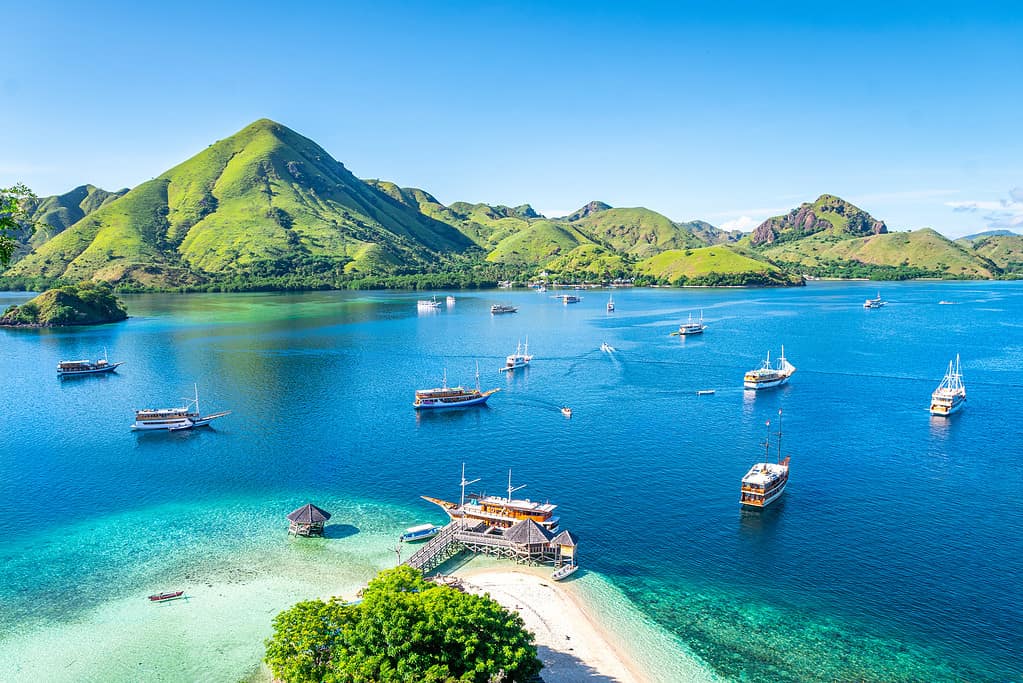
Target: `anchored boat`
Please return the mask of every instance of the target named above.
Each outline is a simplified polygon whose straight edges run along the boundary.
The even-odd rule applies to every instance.
[[[446,383],[446,369],[444,375],[443,386],[439,388],[416,390],[413,407],[418,410],[427,409],[459,408],[475,405],[485,404],[491,395],[496,393],[501,389],[497,388],[482,392],[479,387],[479,369],[477,363],[476,378],[477,385],[474,389],[460,386],[448,387]]]
[[[866,299],[863,305],[864,308],[868,309],[872,309],[879,308],[885,306],[887,302],[882,301],[879,291],[875,299]]]
[[[779,426],[777,434],[778,442],[778,454],[779,462],[775,463],[770,462],[769,450],[770,446],[770,421],[766,422],[768,431],[764,444],[765,448],[765,462],[755,464],[742,479],[740,501],[742,505],[757,508],[763,508],[778,499],[784,491],[788,480],[790,457],[782,458],[781,441],[782,434],[781,427],[782,410],[779,410]]]
[[[196,384],[194,399],[188,401],[185,406],[174,408],[136,410],[135,415],[135,421],[132,425],[132,430],[155,430],[180,431],[208,425],[215,419],[228,415],[232,411],[226,411],[205,415],[201,415],[199,404],[199,397]]]
[[[784,354],[784,345],[780,355],[777,366],[772,367],[770,359],[770,352],[760,368],[746,372],[744,379],[744,388],[756,390],[770,388],[786,384],[790,376],[797,370],[789,363]]]
[[[932,394],[930,409],[930,414],[937,416],[948,416],[962,408],[966,400],[966,390],[962,378],[958,353],[954,361],[950,361],[947,373],[938,387]]]
[[[528,337],[527,337],[524,350],[521,342],[519,342],[515,353],[506,357],[506,365],[500,369],[501,372],[512,371],[521,368],[527,368],[533,356],[528,354]]]
[[[703,313],[701,309],[700,319],[695,322],[690,312],[688,321],[679,326],[679,335],[683,336],[701,334],[705,331],[706,327],[703,322]]]
[[[601,352],[612,353],[616,351],[615,347],[610,345],[605,342],[602,342],[600,348]]]
[[[513,313],[517,312],[517,307],[509,305],[495,304],[491,306],[491,314],[502,314]]]
[[[555,581],[560,581],[575,573],[579,569],[579,565],[573,564],[565,564],[554,570],[551,575],[551,579]]]
[[[615,304],[613,298],[613,294],[609,296],[609,300],[608,300],[606,308],[607,308],[607,312],[614,312],[615,310]]]
[[[428,300],[418,300],[417,303],[418,308],[423,309],[436,309],[440,308],[441,304],[437,299],[435,295],[432,299]]]
[[[400,537],[400,541],[410,543],[424,541],[437,535],[441,531],[441,527],[433,524],[425,524],[417,526],[409,527]]]
[[[106,351],[104,357],[95,361],[88,360],[60,361],[57,365],[57,375],[62,378],[111,372],[115,371],[123,362],[110,363],[106,357]]]
[[[152,602],[165,602],[183,597],[184,591],[179,589],[178,591],[164,592],[148,596],[148,600]]]
[[[461,497],[458,503],[426,496],[420,496],[425,500],[440,506],[452,520],[463,520],[496,528],[506,529],[522,520],[531,519],[548,531],[556,531],[560,519],[552,514],[558,505],[548,502],[542,503],[525,499],[515,499],[511,496],[526,485],[513,486],[509,469],[507,497],[472,494],[466,495],[466,487],[480,481],[479,479],[469,481],[465,480],[465,467],[462,463]]]

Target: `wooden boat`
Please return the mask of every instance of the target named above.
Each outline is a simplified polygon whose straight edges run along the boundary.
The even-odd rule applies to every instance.
[[[702,334],[705,330],[706,326],[703,322],[703,313],[701,309],[701,314],[699,320],[694,321],[690,312],[688,322],[680,324],[678,332],[679,336],[685,336],[698,334]]]
[[[135,421],[132,425],[132,430],[143,431],[157,430],[180,431],[208,425],[215,419],[228,415],[232,411],[226,411],[205,415],[200,413],[198,391],[195,387],[195,398],[182,407],[158,409],[144,409],[135,411]]]
[[[882,300],[879,291],[875,299],[866,299],[863,305],[864,309],[873,309],[880,308],[886,305],[887,302]]]
[[[504,314],[513,313],[517,312],[517,307],[509,305],[499,304],[495,304],[491,306],[491,314]]]
[[[748,371],[744,377],[744,388],[755,390],[770,388],[785,384],[797,368],[789,363],[784,354],[784,345],[776,367],[771,367],[770,352],[760,368]]]
[[[556,531],[559,523],[559,518],[553,514],[558,505],[552,503],[512,498],[513,494],[525,486],[512,486],[510,469],[508,482],[507,497],[481,494],[466,494],[466,487],[479,481],[479,479],[469,481],[465,480],[465,469],[463,464],[462,471],[460,503],[426,496],[420,496],[425,500],[441,507],[452,520],[462,519],[475,524],[484,523],[492,527],[506,529],[522,520],[531,519],[548,531]]]
[[[778,410],[778,463],[770,462],[769,452],[770,444],[770,421],[767,422],[768,433],[764,443],[765,449],[765,461],[754,465],[742,479],[741,484],[740,502],[743,506],[762,509],[778,499],[784,492],[789,476],[790,457],[782,457],[781,442],[782,433],[781,428],[781,421],[782,411]]]
[[[515,353],[507,356],[506,361],[506,365],[499,370],[502,372],[513,371],[520,368],[528,367],[533,356],[528,354],[528,337],[527,337],[524,351],[521,341],[519,342]]]
[[[106,356],[106,349],[103,358],[95,361],[88,360],[60,361],[57,366],[57,375],[62,378],[112,372],[124,362],[110,363]]]
[[[177,599],[182,597],[184,593],[183,589],[178,591],[164,592],[148,596],[148,600],[152,602],[162,602]]]
[[[559,567],[552,572],[551,579],[555,581],[560,581],[575,573],[579,569],[579,565],[573,564],[566,564]]]
[[[476,374],[476,388],[469,388],[460,386],[448,387],[446,383],[446,369],[444,373],[443,387],[416,390],[413,406],[416,410],[458,408],[485,404],[492,395],[498,392],[499,388],[481,391],[479,384],[479,368],[477,363]]]
[[[966,390],[963,382],[958,353],[955,360],[950,362],[947,372],[939,386],[932,394],[930,409],[930,415],[945,417],[956,412],[963,407],[966,401]]]

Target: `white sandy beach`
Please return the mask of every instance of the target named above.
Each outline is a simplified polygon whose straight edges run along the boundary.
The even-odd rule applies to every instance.
[[[548,572],[523,567],[474,569],[454,573],[464,581],[466,589],[472,592],[486,593],[505,607],[519,613],[524,620],[526,628],[535,634],[539,655],[544,665],[542,676],[546,683],[606,682],[625,683],[640,683],[645,680],[637,671],[637,667],[624,652],[615,646],[614,641],[585,610],[583,603],[573,593],[570,583],[559,584],[550,580]]]

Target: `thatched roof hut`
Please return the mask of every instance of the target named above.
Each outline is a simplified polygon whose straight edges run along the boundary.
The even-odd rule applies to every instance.
[[[330,513],[310,503],[299,508],[286,515],[289,522],[289,533],[306,536],[317,535],[322,535],[324,523],[332,517]]]
[[[515,545],[522,546],[532,546],[547,545],[553,535],[532,519],[526,519],[516,523],[505,531],[503,535],[508,540]]]
[[[571,547],[576,547],[578,544],[578,538],[571,532],[567,530],[563,530],[554,537],[550,542],[552,546]]]

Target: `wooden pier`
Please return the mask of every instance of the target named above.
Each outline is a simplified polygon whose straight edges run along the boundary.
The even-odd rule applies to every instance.
[[[495,528],[484,523],[474,524],[466,520],[456,519],[443,528],[441,532],[420,548],[403,563],[427,574],[448,560],[463,552],[492,555],[513,560],[517,563],[533,565],[575,563],[576,538],[569,532],[564,530],[556,535],[548,531],[532,520],[524,520],[507,529]]]

